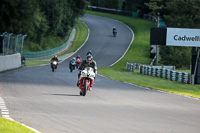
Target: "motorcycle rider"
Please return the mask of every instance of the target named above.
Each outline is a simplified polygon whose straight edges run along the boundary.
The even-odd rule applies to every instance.
[[[69,65],[69,69],[72,64],[72,62],[76,62],[76,58],[74,57],[70,60]]]
[[[76,59],[77,67],[77,69],[80,65],[82,61],[80,57],[80,55],[77,55]]]
[[[113,27],[113,33],[116,32],[117,32],[117,31],[115,27]]]
[[[55,56],[51,59],[51,69],[53,65],[53,61],[57,61],[58,63],[58,60],[57,55],[53,55]],[[57,65],[59,64],[57,64],[55,69],[57,69]]]
[[[88,54],[85,61],[84,59],[79,68],[78,79],[77,86],[79,86],[81,71],[82,70],[83,70],[87,67],[92,67],[94,71],[96,77],[97,73],[97,65],[95,60],[94,62],[92,55],[89,54],[89,56]],[[90,84],[90,90],[92,90],[92,86],[94,81],[93,79]]]

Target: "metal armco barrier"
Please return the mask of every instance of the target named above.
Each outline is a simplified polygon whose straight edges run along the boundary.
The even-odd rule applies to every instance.
[[[60,46],[49,50],[40,51],[36,52],[23,52],[23,55],[27,58],[31,59],[38,58],[48,57],[53,55],[63,50],[67,47],[69,46],[70,42],[71,38],[72,39],[74,32],[74,28],[73,28],[71,33],[67,42],[66,42]]]
[[[144,75],[152,76],[166,79],[173,81],[176,81],[184,83],[191,84],[191,74],[184,72],[178,72],[174,71],[175,67],[173,66],[151,66],[143,65],[139,65],[139,73],[143,74]],[[137,65],[137,63],[128,63],[127,61],[126,67],[126,71],[133,72]],[[164,68],[165,67],[167,68]]]

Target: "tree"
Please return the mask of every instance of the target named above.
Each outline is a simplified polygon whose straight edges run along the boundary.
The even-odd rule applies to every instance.
[[[0,26],[1,24],[0,32],[6,32],[4,31],[10,32],[16,34],[27,34],[31,29],[33,32],[34,28],[33,26],[34,24],[33,20],[34,21],[33,17],[36,9],[38,8],[37,4],[35,0],[8,0],[10,1],[5,0],[1,0],[0,7]]]
[[[135,12],[139,9],[144,13],[148,13],[148,10],[146,5],[143,4],[146,3],[147,3],[151,0],[125,0],[126,6],[125,8],[127,12],[128,11]]]
[[[200,15],[197,13],[200,12],[200,1],[188,0],[180,0],[178,1],[170,1],[166,3],[166,11],[164,15],[164,18],[168,27],[187,28],[200,28]],[[191,48],[185,47],[169,47],[163,46],[165,47],[161,47],[160,56],[161,54],[161,63],[168,64],[172,64],[177,66],[178,68],[185,67],[189,68],[191,59]]]
[[[94,6],[103,7],[113,9],[120,9],[120,5],[119,0],[90,0],[90,3]]]
[[[173,1],[167,2],[167,8],[166,6],[167,11],[165,15],[164,16],[167,26],[168,24],[171,27],[190,28],[200,28],[200,14],[197,13],[200,12],[200,1],[192,0],[180,0],[178,1]]]
[[[160,16],[164,16],[162,15],[165,14],[166,8],[166,2],[169,0],[150,0],[149,2],[145,2],[145,4],[150,10],[150,14],[154,15],[155,16],[159,15],[158,14],[159,11]]]

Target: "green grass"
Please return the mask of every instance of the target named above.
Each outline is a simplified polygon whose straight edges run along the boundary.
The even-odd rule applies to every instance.
[[[35,133],[35,132],[29,129],[24,126],[21,125],[21,124],[8,120],[1,117],[0,118],[0,133]]]
[[[184,95],[196,98],[200,98],[200,85],[196,85],[186,84],[174,81],[168,81],[168,80],[156,77],[143,75],[141,74],[137,71],[133,73],[129,72],[127,72],[124,70],[122,71],[116,70],[112,67],[108,68],[100,68],[98,72],[100,74],[115,80],[122,81],[123,81],[134,84],[149,88],[159,90],[176,94]]]
[[[50,64],[50,62],[47,62],[34,60],[27,59],[26,62],[26,66],[34,66],[46,64]],[[50,59],[49,58],[49,60],[50,60]]]
[[[149,58],[150,40],[150,28],[154,26],[152,22],[144,19],[128,17],[115,15],[111,14],[101,13],[97,12],[87,11],[88,14],[96,15],[110,18],[118,20],[124,23],[130,27],[133,31],[135,35],[134,41],[126,54],[123,59],[113,66],[108,68],[100,68],[98,69],[98,73],[105,76],[116,80],[123,81],[131,83],[145,87],[164,91],[177,94],[184,95],[197,98],[200,98],[200,85],[196,85],[186,84],[174,81],[170,81],[165,79],[149,76],[147,76],[143,75],[136,71],[135,73],[125,72],[126,62],[133,62],[138,63],[145,64],[149,65],[152,59]],[[190,70],[178,70],[176,71],[182,72],[186,72],[190,73]]]
[[[75,24],[77,32],[76,33],[75,39],[74,39],[72,47],[67,51],[67,53],[74,52],[84,43],[88,35],[88,29],[87,28],[81,21],[77,20],[76,22],[76,26]]]

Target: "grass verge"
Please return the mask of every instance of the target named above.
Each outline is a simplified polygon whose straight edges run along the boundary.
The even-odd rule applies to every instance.
[[[35,133],[35,132],[29,129],[24,126],[23,126],[20,124],[13,121],[8,120],[1,117],[0,118],[0,133]]]

